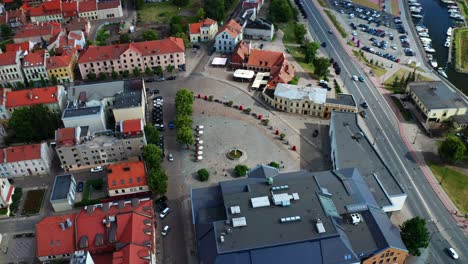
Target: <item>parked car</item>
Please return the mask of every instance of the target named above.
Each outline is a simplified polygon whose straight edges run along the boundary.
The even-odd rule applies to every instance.
[[[169,207],[167,207],[161,212],[160,217],[162,219],[164,219],[170,212],[171,211]]]
[[[157,102],[158,101],[163,102],[164,101],[162,96],[157,96],[152,100]]]
[[[161,233],[163,235],[161,236],[166,236],[170,230],[170,228],[167,224],[163,229]]]
[[[361,104],[361,106],[365,109],[369,108],[368,107],[368,105],[366,101],[363,101]]]
[[[447,249],[448,252],[450,256],[454,259],[458,259],[459,257],[457,253],[454,249],[450,247],[450,248]]]
[[[326,42],[322,42],[321,46],[325,48],[326,46],[327,48],[327,46]]]
[[[353,75],[352,78],[354,81],[358,81],[358,77],[355,75]]]
[[[360,82],[364,82],[364,77],[363,76],[359,76],[358,79]]]
[[[168,155],[168,160],[172,162],[173,161],[174,161],[173,155],[171,154]]]
[[[159,94],[160,92],[161,91],[157,89],[153,91],[153,94]]]
[[[196,49],[200,49],[201,48],[200,45],[196,44],[194,44],[193,43],[192,48]]]
[[[149,78],[144,81],[148,82],[155,82],[155,79],[153,78]]]
[[[176,80],[176,76],[170,76],[166,79],[169,80]]]
[[[365,112],[364,110],[360,112],[360,114],[363,118],[367,118],[367,115],[366,110]]]
[[[156,79],[156,82],[160,82],[165,81],[165,78],[164,77],[160,77]]]
[[[77,192],[83,192],[84,187],[84,183],[83,182],[79,182],[77,186]]]
[[[103,171],[103,167],[101,166],[96,166],[98,167],[91,168],[90,172],[91,171],[93,173],[95,173]]]
[[[169,129],[173,129],[175,126],[173,121],[170,121],[168,125]]]

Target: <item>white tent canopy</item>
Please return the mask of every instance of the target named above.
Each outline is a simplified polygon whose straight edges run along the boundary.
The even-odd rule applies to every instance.
[[[225,66],[227,63],[227,58],[215,57],[212,62],[211,65],[216,66]]]
[[[234,72],[234,77],[240,79],[252,79],[254,76],[254,71],[249,70],[245,70],[239,69]]]

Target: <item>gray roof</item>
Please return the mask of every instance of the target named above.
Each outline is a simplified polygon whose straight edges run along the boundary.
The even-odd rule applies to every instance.
[[[400,195],[404,195],[404,192],[392,173],[379,155],[373,147],[371,143],[363,133],[357,123],[357,115],[353,113],[339,112],[333,110],[330,122],[330,130],[333,130],[331,141],[335,144],[335,153],[334,165],[336,169],[353,168],[358,168],[379,206],[382,207],[392,205],[388,196]]]
[[[250,29],[258,29],[267,30],[271,30],[273,24],[266,20],[261,18],[257,18],[255,21],[249,20],[246,25],[245,28]]]
[[[395,247],[406,250],[397,231],[383,211],[376,207],[376,203],[357,169],[345,169],[337,171],[329,171],[313,173],[304,171],[285,173],[274,176],[273,185],[268,185],[266,178],[252,178],[257,173],[249,173],[249,178],[223,182],[216,186],[191,190],[192,206],[200,261],[206,263],[354,263],[379,251],[388,247]],[[280,193],[299,194],[299,200],[291,200],[290,206],[275,206],[271,195]],[[251,197],[268,196],[271,206],[252,208]],[[356,225],[349,223],[350,213],[356,212],[362,215],[363,222]],[[232,227],[232,218],[245,217],[247,225],[240,227]],[[280,223],[280,218],[300,216],[300,221],[285,223]],[[323,223],[326,233],[318,233],[315,225],[319,217]],[[239,206],[241,213],[231,214],[231,206]],[[336,210],[338,215],[330,217],[329,210]],[[272,187],[288,186],[281,190],[272,190]],[[257,167],[254,171],[260,172],[263,167]],[[223,235],[224,242],[220,242]]]
[[[459,94],[444,83],[440,81],[436,81],[432,82],[416,82],[408,84],[408,88],[415,93],[417,97],[421,100],[425,107],[429,109],[429,110],[438,109],[465,108],[468,107],[468,102],[463,98]]]
[[[73,177],[70,173],[65,175],[59,175],[55,177],[55,179],[50,201],[59,200],[65,199],[67,196],[70,189],[70,185],[75,182],[74,181]]]
[[[277,169],[277,168],[265,165],[260,165],[252,169],[248,172],[248,177],[253,178],[261,178],[265,179],[271,177],[273,177],[279,174],[279,169]]]
[[[78,107],[69,106],[64,110],[63,117],[64,118],[76,117],[81,116],[99,115],[101,114],[102,106]]]
[[[142,102],[142,92],[141,90],[139,91],[126,91],[122,93],[120,93],[115,96],[115,100],[114,107],[116,109],[125,108],[129,108],[139,106],[141,106]]]
[[[326,98],[326,103],[336,104],[352,106],[356,106],[355,100],[351,94],[339,94],[335,97],[337,98]]]
[[[86,94],[87,101],[95,100],[99,101],[105,98],[114,97],[118,93],[126,91],[137,90],[142,90],[142,83],[140,79],[133,80],[118,81],[106,82],[102,82],[91,84],[82,85],[76,86],[71,86],[68,90],[68,100],[74,100],[79,98],[81,92],[85,92]]]
[[[460,115],[452,116],[451,119],[452,120],[458,123],[459,124],[467,124],[468,122],[468,113],[467,113],[463,115]]]

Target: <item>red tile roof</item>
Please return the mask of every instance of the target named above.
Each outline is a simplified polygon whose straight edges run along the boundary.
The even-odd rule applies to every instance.
[[[23,68],[34,67],[41,66],[45,66],[45,50],[40,50],[35,52],[27,54],[28,55],[24,56],[23,63]]]
[[[59,0],[48,0],[36,7],[31,7],[29,13],[31,17],[60,14],[61,12],[61,1]]]
[[[79,4],[79,12],[85,12],[96,11],[97,9],[97,5],[96,0],[84,0],[86,1],[81,1]]]
[[[141,120],[142,119],[134,119],[132,120],[126,120],[122,121],[122,132],[125,133],[132,133],[139,132],[143,131],[143,124]]]
[[[31,23],[27,24],[18,32],[16,34],[13,39],[17,39],[31,37],[37,37],[46,36],[50,37],[55,36],[59,34],[62,28],[61,29],[61,24],[57,22],[44,22],[40,23]]]
[[[40,159],[41,157],[41,144],[31,144],[29,145],[18,146],[10,147],[6,148],[6,161],[9,162],[14,162],[32,160]]]
[[[13,0],[2,0],[2,3],[6,4],[7,3],[12,3],[15,1]]]
[[[107,166],[107,175],[108,189],[111,190],[117,189],[128,188],[146,185],[146,174],[144,162],[140,161],[136,162],[127,162],[115,164]]]
[[[6,108],[12,108],[23,107],[41,104],[50,104],[58,102],[57,95],[58,97],[58,86],[52,86],[48,87],[28,89],[15,91],[11,91],[6,93],[6,102],[5,104]]]
[[[6,45],[6,50],[7,52],[23,50],[21,51],[30,51],[30,42],[22,42],[20,43],[11,43]]]
[[[115,8],[119,7],[120,5],[120,0],[109,0],[107,1],[102,1],[98,2],[98,10],[108,9]]]
[[[83,52],[78,61],[78,63],[83,63],[99,61],[112,60],[118,59],[122,53],[129,49],[134,50],[144,56],[167,54],[181,52],[185,51],[183,40],[180,38],[171,37],[166,39],[160,40],[149,41],[132,43],[128,44],[120,44],[105,46],[90,46]]]
[[[0,148],[0,163],[4,163],[5,161],[5,155],[3,147],[1,150]]]
[[[69,66],[72,61],[73,57],[73,55],[67,54],[63,55],[57,56],[52,56],[47,59],[47,63],[46,68],[48,69],[52,69],[61,68]]]
[[[0,66],[3,66],[16,64],[16,60],[17,56],[16,52],[3,52],[5,53],[0,53]]]
[[[233,19],[232,19],[223,25],[218,34],[219,34],[225,31],[225,32],[229,34],[234,38],[236,38],[242,31],[242,26],[239,24]]]
[[[217,23],[216,21],[209,18],[207,18],[198,22],[189,24],[189,28],[190,34],[200,34],[200,28],[204,26],[209,26]]]
[[[154,214],[152,201],[148,199],[135,204],[128,201],[119,201],[123,206],[118,206],[118,203],[113,203],[109,208],[106,203],[100,207],[88,206],[90,210],[83,210],[75,214],[69,214],[62,216],[55,216],[47,217],[36,224],[36,232],[37,256],[42,257],[72,253],[77,250],[85,250],[91,253],[96,263],[133,264],[147,264],[149,260],[144,258],[154,251]],[[64,229],[63,231],[59,223],[65,223],[67,218],[71,220],[72,226]]]
[[[0,23],[6,24],[7,23],[14,22],[18,21],[17,22],[25,23],[26,22],[26,18],[23,10],[21,9],[17,9],[13,10],[9,10],[0,15]]]
[[[76,144],[75,129],[76,128],[63,128],[55,131],[55,141],[58,146],[67,145],[74,145]]]

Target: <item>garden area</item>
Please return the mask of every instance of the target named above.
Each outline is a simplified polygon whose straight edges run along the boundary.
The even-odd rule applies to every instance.
[[[446,165],[441,165],[433,163],[429,163],[431,169],[435,175],[438,181],[441,185],[447,194],[458,208],[460,212],[468,212],[468,199],[466,199],[468,196],[468,175],[464,174],[457,170]]]
[[[401,68],[403,69],[400,69],[387,79],[383,83],[385,88],[395,93],[403,93],[407,83],[406,84],[406,79],[408,78],[412,79],[411,75],[414,75],[414,79],[416,81],[432,81],[432,79],[418,73],[418,74],[412,72],[408,70]]]
[[[457,71],[461,72],[468,73],[468,28],[464,28],[462,29],[456,29],[455,38],[456,60],[455,67]]]
[[[100,198],[93,198],[93,193],[95,196],[102,192],[103,185],[103,181],[100,177],[100,179],[87,180],[85,184],[84,190],[83,193],[82,200],[74,205],[76,207],[82,207],[87,205],[100,203],[101,199],[106,197],[108,195],[100,195]]]
[[[367,66],[371,68],[373,73],[377,76],[379,77],[383,75],[387,72],[387,70],[381,66],[377,60],[375,62],[373,59],[369,60],[367,58],[362,50],[352,50],[353,54],[360,60],[364,62]]]
[[[169,2],[149,3],[145,3],[142,9],[138,11],[139,18],[142,23],[154,23],[169,24],[173,16],[179,15],[183,15],[188,13],[192,15],[187,18],[188,22],[194,22],[198,20],[195,16],[199,7],[193,0],[187,6],[183,7],[179,7],[175,5],[170,1]]]
[[[34,215],[39,213],[42,206],[43,201],[46,189],[39,189],[37,190],[31,190],[26,193],[26,197],[24,203],[21,213],[21,215]]]

